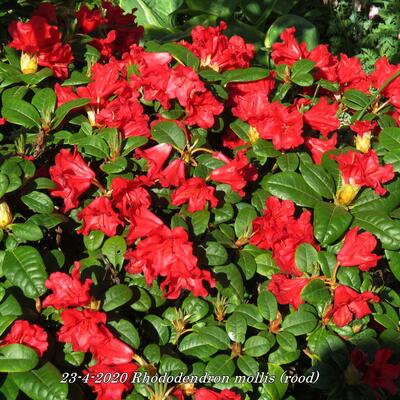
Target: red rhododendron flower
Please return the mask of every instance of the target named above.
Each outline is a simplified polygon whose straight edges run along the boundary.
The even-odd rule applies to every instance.
[[[341,53],[337,68],[338,80],[342,88],[342,90],[352,88],[362,91],[368,94],[369,92],[370,82],[365,72],[363,71],[361,63],[359,59],[355,57],[349,57],[342,53]]]
[[[365,232],[358,234],[359,227],[354,227],[347,232],[345,236],[343,245],[337,256],[337,259],[340,265],[349,267],[352,266],[358,266],[359,269],[363,271],[367,271],[377,265],[378,260],[382,258],[382,257],[372,253],[377,244],[376,238],[369,232]]]
[[[40,3],[37,8],[33,11],[32,16],[37,16],[45,18],[48,22],[52,24],[57,25],[58,22],[56,14],[56,8],[54,4],[48,3]]]
[[[0,118],[0,126],[5,124],[6,123],[6,119],[4,118]]]
[[[92,181],[96,178],[95,174],[83,160],[81,156],[75,148],[74,153],[62,148],[55,158],[55,165],[49,168],[50,177],[56,185],[56,189],[51,191],[51,195],[55,197],[61,197],[64,201],[64,211],[66,212],[78,206],[78,199],[91,185]]]
[[[137,177],[131,180],[121,177],[115,177],[111,184],[113,204],[120,212],[123,217],[129,217],[131,208],[134,210],[142,207],[147,208],[151,206],[151,199],[147,190],[141,186],[145,185],[142,178]]]
[[[51,306],[57,309],[72,307],[85,306],[90,303],[91,299],[89,291],[92,284],[93,283],[91,279],[86,279],[83,285],[80,280],[80,264],[77,260],[71,273],[71,276],[65,273],[57,272],[52,273],[45,283],[46,288],[54,292],[52,294],[47,296],[43,302],[43,307],[47,307]]]
[[[282,42],[277,42],[272,45],[272,52],[271,57],[275,64],[286,64],[290,66],[300,59],[307,58],[309,54],[305,43],[298,44],[294,34],[297,28],[291,27],[285,29],[280,36]]]
[[[217,207],[218,199],[214,195],[215,190],[212,186],[207,186],[205,182],[202,178],[194,177],[189,179],[185,182],[176,190],[171,194],[171,204],[177,206],[188,203],[188,212],[194,212],[203,210],[208,200],[211,208]]]
[[[106,324],[106,314],[102,312],[94,311],[90,309],[79,310],[77,309],[65,309],[60,315],[64,324],[58,332],[57,336],[59,341],[72,344],[73,351],[80,351],[84,352],[88,351],[90,346],[96,339],[100,340],[103,336],[103,332],[99,328],[99,324]]]
[[[216,116],[222,113],[224,109],[224,105],[216,100],[210,91],[206,91],[205,93],[195,93],[188,104],[186,108],[187,118],[183,121],[188,125],[197,125],[203,129],[207,129],[211,128],[214,124]]]
[[[162,187],[181,186],[185,181],[185,162],[181,159],[176,159],[169,164],[164,170],[160,172],[159,181]]]
[[[273,258],[284,274],[290,274],[298,276],[302,275],[295,265],[295,252],[298,245],[302,243],[308,243],[317,247],[314,243],[313,228],[310,222],[311,214],[309,211],[304,211],[297,220],[294,218],[295,208],[294,203],[289,200],[282,201],[271,195],[266,201],[266,209],[262,217],[257,217],[253,222],[253,233],[250,239],[250,243],[260,248],[267,250],[272,250],[272,256]]]
[[[398,391],[398,386],[395,381],[400,377],[400,363],[394,364],[390,363],[389,361],[393,354],[393,349],[383,348],[378,350],[375,354],[374,360],[371,362],[368,361],[368,355],[359,349],[354,349],[351,354],[352,364],[362,373],[361,380],[363,383],[376,390],[382,389],[387,391],[390,395],[395,396]],[[377,393],[377,398],[381,398],[380,397]]]
[[[197,265],[197,259],[193,254],[193,250],[192,243],[188,241],[188,236],[182,227],[177,227],[171,230],[165,226],[153,232],[148,238],[141,240],[137,246],[136,250],[128,250],[125,257],[130,262],[126,267],[127,271],[132,274],[143,273],[149,286],[152,284],[153,280],[160,276],[165,277],[160,286],[162,290],[167,289],[165,296],[171,299],[177,299],[183,288],[192,291],[193,295],[205,297],[208,293],[206,289],[203,285],[203,281],[207,281],[213,288],[215,284],[209,271],[200,270]]]
[[[36,59],[38,65],[47,66],[52,69],[56,77],[66,78],[68,75],[68,66],[73,60],[71,48],[68,44],[62,46],[61,39],[61,35],[57,26],[50,25],[45,18],[38,16],[33,16],[28,22],[24,23],[20,21],[12,21],[8,28],[9,33],[13,40],[8,45],[27,54],[32,60]],[[27,70],[27,72],[36,72],[33,70]],[[21,65],[23,72],[25,66]]]
[[[365,121],[360,121],[356,120],[351,126],[350,124],[350,129],[358,135],[362,137],[366,134],[370,133],[374,130],[377,125],[378,124],[374,121],[370,121],[364,120]]]
[[[222,139],[222,145],[225,147],[229,149],[234,149],[237,147],[242,146],[246,144],[246,142],[237,136],[233,131],[229,129],[226,133],[223,134]]]
[[[226,165],[213,170],[210,175],[211,179],[220,183],[229,184],[234,191],[238,193],[242,197],[246,194],[243,190],[248,181],[255,181],[258,176],[256,168],[251,164],[249,163],[244,150],[242,150],[237,152],[236,156],[232,161],[224,157],[224,161],[227,161]]]
[[[82,228],[76,232],[81,233],[86,236],[93,230],[100,230],[108,236],[115,236],[118,226],[125,224],[119,218],[118,214],[113,209],[111,200],[104,196],[101,196],[96,198],[77,215],[78,219],[82,220],[83,224]]]
[[[30,347],[36,351],[39,357],[42,357],[44,352],[48,349],[48,335],[46,331],[41,327],[35,324],[31,324],[27,321],[23,320],[16,320],[12,326],[11,330],[0,342],[1,346],[12,344],[22,344]]]
[[[264,104],[266,114],[264,118],[255,123],[255,126],[263,139],[272,139],[273,146],[278,150],[295,148],[304,142],[304,138],[302,137],[303,125],[303,119],[296,107],[288,107],[276,102]]]
[[[114,365],[129,363],[134,355],[134,351],[125,343],[113,336],[106,326],[100,325],[97,333],[91,340],[89,349],[96,361],[101,364]]]
[[[150,180],[158,179],[164,163],[168,158],[172,150],[172,146],[166,143],[161,143],[145,150],[136,149],[135,154],[138,156],[143,158],[147,160],[148,166],[147,175]]]
[[[254,46],[251,44],[246,44],[244,40],[239,36],[233,36],[230,38],[220,33],[228,27],[225,22],[221,21],[218,27],[209,27],[197,26],[193,29],[191,34],[192,38],[192,44],[182,40],[180,43],[192,51],[196,56],[200,58],[201,67],[209,67],[216,71],[222,71],[240,68],[249,68],[250,62],[254,55]]]
[[[79,96],[73,91],[72,87],[68,86],[62,86],[58,83],[56,83],[54,88],[57,96],[57,107],[58,107],[65,103],[79,98]]]
[[[130,222],[130,229],[126,238],[128,244],[132,244],[134,242],[139,238],[151,235],[155,231],[159,230],[164,224],[162,220],[149,210],[143,207],[135,209],[131,209],[128,218]]]
[[[374,150],[370,150],[368,153],[362,154],[351,150],[346,153],[335,156],[342,174],[342,178],[345,184],[351,183],[349,184],[360,186],[367,186],[373,188],[377,194],[383,195],[388,191],[381,185],[394,178],[393,164],[387,164],[383,166],[380,166],[378,156]]]
[[[328,151],[336,148],[337,140],[337,135],[335,132],[330,139],[324,138],[321,139],[317,138],[313,138],[309,137],[305,138],[305,143],[307,147],[310,151],[313,159],[316,164],[321,164],[323,154]]]
[[[318,131],[325,137],[331,132],[338,129],[340,126],[340,122],[337,117],[337,112],[340,105],[336,102],[329,105],[328,101],[325,97],[321,97],[317,105],[313,106],[310,110],[304,113],[303,117],[306,123],[313,129]]]
[[[380,298],[369,291],[366,291],[360,294],[349,287],[345,286],[338,286],[334,292],[334,302],[332,310],[331,309],[327,316],[329,317],[333,316],[333,321],[338,327],[342,327],[348,325],[355,315],[355,318],[360,319],[367,315],[372,314],[367,301],[375,302],[379,302]]]
[[[95,30],[98,26],[107,22],[106,18],[103,18],[102,13],[100,9],[96,9],[90,10],[86,5],[82,4],[79,10],[76,14],[77,22],[77,28],[83,33],[88,34]]]
[[[328,49],[328,45],[321,44],[315,47],[309,54],[307,58],[315,62],[314,68],[316,71],[315,80],[324,79],[336,82],[337,78],[337,69],[338,61],[337,57],[332,55]]]
[[[274,274],[271,281],[268,285],[269,291],[274,294],[279,304],[290,304],[297,310],[300,305],[304,302],[301,296],[301,292],[306,285],[311,281],[306,278],[289,278],[282,274]]]
[[[124,392],[128,392],[132,387],[131,381],[134,373],[138,368],[137,364],[130,363],[115,365],[112,366],[98,363],[83,371],[84,374],[88,374],[90,377],[88,381],[88,385],[91,386],[94,392],[97,396],[97,400],[121,400]],[[128,379],[119,379],[115,382],[112,380],[106,383],[104,379],[99,380],[94,377],[101,376],[119,376],[123,377],[124,373],[128,374]]]
[[[241,400],[241,396],[238,394],[230,390],[226,389],[222,390],[221,392],[217,392],[213,390],[204,388],[201,388],[195,391],[194,400]]]

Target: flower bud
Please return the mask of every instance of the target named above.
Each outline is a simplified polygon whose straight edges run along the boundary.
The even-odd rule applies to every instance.
[[[351,204],[357,195],[360,188],[359,186],[350,184],[345,184],[337,191],[336,196],[336,203],[340,205],[344,205],[346,206]]]
[[[367,153],[370,150],[371,146],[371,138],[372,136],[370,132],[369,133],[365,133],[365,134],[361,136],[359,135],[356,136],[355,141],[355,145],[357,149],[363,153]]]
[[[0,228],[3,229],[9,225],[12,221],[12,214],[8,205],[5,201],[1,201],[0,204]]]
[[[248,133],[249,140],[251,144],[254,144],[260,136],[259,137],[259,133],[256,128],[252,127],[249,128],[247,135]]]
[[[22,52],[20,60],[20,64],[21,70],[23,74],[29,74],[37,72],[38,66],[38,62],[37,57],[36,55],[32,55],[28,53]]]

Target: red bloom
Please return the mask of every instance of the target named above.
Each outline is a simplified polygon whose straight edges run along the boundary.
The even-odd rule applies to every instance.
[[[194,212],[203,210],[208,200],[210,203],[210,207],[214,208],[217,206],[218,200],[214,195],[215,190],[212,186],[207,186],[205,182],[202,178],[194,177],[189,179],[184,183],[176,190],[172,193],[171,198],[171,204],[177,206],[188,203],[188,212]]]
[[[298,245],[302,243],[309,243],[317,247],[314,243],[313,228],[310,222],[311,214],[309,211],[304,211],[297,220],[294,217],[295,210],[294,203],[289,200],[282,201],[271,195],[266,201],[267,208],[264,212],[264,216],[256,218],[253,222],[253,233],[250,239],[250,243],[260,248],[267,250],[272,250],[272,256],[283,273],[301,276],[302,274],[297,268],[295,264],[295,252]]]
[[[31,324],[24,320],[16,320],[12,326],[11,330],[4,339],[0,340],[1,346],[12,344],[22,344],[32,348],[36,351],[39,357],[42,357],[44,352],[48,349],[48,335],[46,331],[41,327],[35,324]]]
[[[349,183],[353,185],[362,186],[367,186],[373,188],[377,194],[383,195],[388,191],[383,188],[382,184],[387,182],[394,178],[393,164],[387,164],[383,166],[380,166],[378,156],[374,150],[370,150],[368,153],[362,154],[351,150],[346,153],[335,156],[342,174],[342,178],[345,184]]]
[[[329,317],[333,316],[333,321],[338,327],[342,327],[348,325],[355,315],[356,319],[360,319],[367,315],[371,314],[371,311],[368,305],[368,301],[374,302],[378,302],[380,301],[379,297],[368,291],[366,291],[360,294],[349,287],[345,286],[339,286],[335,289],[334,296],[334,302],[332,310],[328,314]]]
[[[75,147],[73,155],[67,149],[61,149],[55,158],[55,165],[49,168],[50,177],[56,185],[56,189],[51,191],[51,195],[55,197],[60,197],[64,199],[64,211],[66,212],[78,206],[78,198],[90,187],[92,182],[95,178],[95,174],[83,160]]]
[[[308,57],[309,53],[304,42],[299,45],[294,35],[297,28],[291,27],[285,29],[280,36],[283,43],[277,42],[272,45],[272,59],[275,64],[286,64],[290,66],[294,64],[298,60]]]
[[[170,163],[164,170],[160,172],[159,181],[162,187],[181,186],[185,181],[185,162],[181,159],[176,159]]]
[[[68,86],[62,86],[58,83],[56,83],[54,88],[57,96],[57,107],[59,107],[63,104],[69,101],[79,98],[79,96],[73,91],[72,87]]]
[[[101,196],[96,198],[78,214],[78,219],[83,220],[83,226],[77,232],[87,236],[93,230],[100,230],[108,236],[115,236],[118,226],[124,223],[119,219],[118,214],[113,210],[112,203],[106,196]]]
[[[369,232],[365,232],[358,234],[359,227],[354,227],[346,233],[343,245],[337,256],[337,259],[340,265],[349,267],[352,266],[357,266],[362,271],[367,271],[377,265],[378,260],[382,258],[382,257],[372,253],[377,244],[376,238]]]
[[[215,284],[209,271],[200,270],[197,265],[197,259],[193,254],[192,243],[188,241],[188,236],[182,227],[177,227],[171,230],[165,226],[153,232],[148,238],[141,240],[137,246],[136,250],[131,250],[126,253],[126,258],[130,261],[126,267],[127,271],[132,274],[143,273],[149,286],[152,284],[153,280],[160,276],[165,277],[159,288],[163,290],[167,288],[165,295],[170,299],[174,299],[178,298],[182,289],[190,290],[196,296],[207,296],[208,292],[203,285],[203,281],[207,281],[213,288]]]
[[[328,49],[328,45],[318,45],[309,53],[308,58],[315,62],[314,69],[315,67],[316,72],[315,76],[316,80],[324,79],[336,82],[337,78],[337,69],[338,61],[337,57],[331,54]]]
[[[183,121],[188,125],[197,125],[202,128],[205,129],[211,128],[214,124],[215,120],[215,116],[219,115],[223,112],[224,108],[223,104],[217,101],[210,91],[206,91],[205,93],[195,93],[188,104],[186,108],[187,118]]]
[[[319,131],[326,138],[331,131],[337,130],[340,126],[340,122],[337,117],[337,113],[339,106],[339,104],[335,102],[329,105],[325,97],[321,97],[317,105],[314,106],[308,111],[303,115],[305,122],[313,129]]]
[[[227,148],[230,149],[234,149],[237,147],[242,146],[246,144],[246,142],[237,136],[232,130],[228,129],[226,133],[223,134],[222,141],[222,145]]]
[[[358,120],[353,123],[355,124],[350,125],[350,129],[354,132],[357,133],[358,136],[362,137],[366,134],[372,133],[372,132],[378,124],[374,121],[368,121],[366,120],[362,121],[358,121]]]
[[[222,390],[221,392],[217,392],[209,389],[203,388],[201,388],[195,391],[194,400],[241,400],[241,396],[238,394],[230,390],[226,389]]]
[[[91,279],[86,279],[83,285],[81,284],[80,277],[80,263],[76,261],[70,277],[67,273],[57,272],[52,273],[45,283],[46,288],[53,291],[53,294],[47,296],[43,302],[43,307],[47,307],[51,306],[57,309],[72,307],[85,306],[90,303],[91,298],[89,293],[90,287],[93,283]]]
[[[81,311],[77,309],[65,309],[60,315],[64,324],[57,335],[59,341],[72,344],[73,351],[79,351],[86,352],[94,341],[103,339],[103,332],[99,329],[99,324],[106,324],[106,313],[95,311],[89,309],[85,309]]]
[[[100,324],[98,334],[91,340],[89,349],[96,361],[101,364],[114,365],[129,363],[134,355],[134,351],[125,343],[113,336],[106,326],[101,325]]]
[[[164,224],[162,220],[156,216],[156,215],[146,208],[142,207],[136,209],[132,209],[129,215],[130,225],[130,229],[126,238],[128,244],[131,244],[139,238],[151,235],[154,232],[160,229]]]
[[[88,381],[88,385],[93,389],[97,396],[97,400],[121,400],[123,393],[129,391],[132,387],[131,381],[133,374],[138,368],[137,364],[129,363],[110,366],[105,364],[97,364],[92,366],[83,372],[91,377]],[[112,374],[109,376],[123,376],[124,372],[128,374],[128,378],[125,382],[121,378],[114,383],[113,381],[105,383],[103,379],[99,381],[95,379],[96,376]]]
[[[321,164],[323,154],[328,151],[336,148],[337,139],[337,135],[335,132],[330,139],[325,138],[321,139],[309,137],[305,138],[305,143],[307,147],[310,151],[313,159],[316,164]]]
[[[76,14],[77,22],[78,22],[77,27],[82,33],[88,34],[95,30],[98,26],[107,22],[107,20],[103,18],[102,13],[100,9],[96,9],[90,10],[84,3]]]
[[[302,116],[295,107],[286,107],[281,104],[276,102],[264,104],[266,114],[264,118],[259,120],[255,125],[262,138],[267,139],[271,139],[274,146],[277,150],[294,148],[305,142],[302,136],[303,126],[303,121]]]
[[[242,150],[237,152],[236,157],[232,160],[230,162],[228,158],[226,165],[218,168],[212,171],[210,175],[211,179],[218,182],[231,185],[232,190],[236,191],[242,198],[246,193],[242,190],[246,185],[248,181],[255,181],[258,177],[256,168],[251,164],[249,163],[244,150]],[[226,158],[224,156],[224,161]]]
[[[209,67],[216,71],[222,71],[240,68],[244,68],[249,67],[250,62],[254,55],[254,46],[251,44],[246,44],[244,40],[239,36],[234,36],[230,38],[220,33],[228,27],[225,22],[221,21],[219,27],[210,27],[196,26],[192,31],[192,45],[184,41],[180,42],[194,53],[200,60],[202,67]]]
[[[268,286],[269,291],[274,294],[279,304],[290,304],[297,310],[300,305],[304,302],[301,296],[302,289],[311,281],[306,278],[289,278],[282,274],[274,274],[271,281]]]
[[[147,190],[142,187],[144,184],[143,180],[136,177],[135,179],[131,180],[121,177],[115,177],[111,184],[113,204],[120,212],[123,217],[129,217],[131,209],[146,208],[150,207],[151,203],[151,199]]]
[[[58,24],[56,13],[56,8],[54,4],[48,3],[40,3],[37,8],[33,11],[32,16],[39,16],[44,18],[49,22],[56,25]]]
[[[114,43],[116,39],[118,33],[114,30],[110,30],[107,34],[107,36],[103,38],[95,38],[89,43],[98,50],[102,57],[102,59],[108,59],[113,55],[114,49]]]
[[[349,57],[342,53],[341,52],[340,59],[337,69],[339,83],[341,84],[342,90],[352,88],[360,90],[366,93],[369,93],[369,88],[370,84],[364,71],[363,71],[361,63],[359,59],[355,57]]]
[[[145,150],[136,149],[135,154],[138,156],[143,158],[147,160],[148,166],[147,175],[150,180],[158,179],[164,163],[168,158],[172,150],[172,146],[166,143],[161,143]]]

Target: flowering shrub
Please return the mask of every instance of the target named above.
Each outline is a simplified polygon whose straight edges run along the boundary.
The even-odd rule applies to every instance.
[[[293,26],[283,30],[280,41],[272,44],[272,70],[256,66],[254,46],[238,36],[225,36],[226,22],[213,27],[197,26],[184,41],[163,43],[141,40],[144,30],[135,24],[134,16],[105,1],[101,9],[80,6],[72,32],[58,22],[56,8],[44,2],[28,20],[10,22],[8,43],[0,67],[1,107],[0,224],[1,228],[0,275],[0,392],[6,399],[78,399],[227,400],[315,398],[397,398],[400,375],[399,349],[400,211],[400,68],[381,57],[370,74],[365,73],[358,58],[332,55],[324,43],[312,48],[296,40]]]

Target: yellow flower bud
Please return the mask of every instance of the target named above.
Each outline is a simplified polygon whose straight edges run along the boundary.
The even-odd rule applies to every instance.
[[[21,70],[23,74],[29,74],[37,72],[38,67],[38,63],[37,56],[22,52],[21,58],[20,61]]]
[[[346,206],[351,204],[357,195],[360,188],[359,186],[350,184],[345,184],[337,191],[336,196],[336,202],[337,204]]]
[[[251,144],[254,144],[260,136],[259,137],[259,133],[256,128],[252,127],[249,128],[247,135],[248,133],[249,140]]]
[[[367,153],[370,150],[371,146],[371,137],[372,137],[371,133],[365,133],[362,137],[358,135],[356,136],[355,141],[355,145],[357,149],[363,153]]]
[[[9,225],[12,221],[12,214],[8,205],[5,201],[1,201],[0,204],[0,228],[3,229]]]

